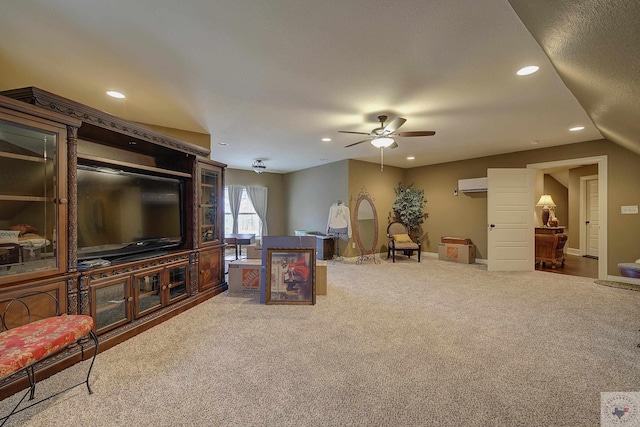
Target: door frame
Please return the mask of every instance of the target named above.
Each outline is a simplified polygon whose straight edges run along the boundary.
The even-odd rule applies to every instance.
[[[608,202],[607,191],[608,186],[607,181],[608,174],[607,163],[608,155],[580,158],[529,164],[527,164],[527,168],[538,169],[546,169],[558,167],[569,167],[573,166],[577,167],[586,165],[597,164],[598,168],[598,173],[599,213],[599,243],[598,274],[598,278],[605,280],[608,278],[608,249],[607,230],[608,226],[607,213],[607,206]],[[583,244],[581,239],[581,246]]]

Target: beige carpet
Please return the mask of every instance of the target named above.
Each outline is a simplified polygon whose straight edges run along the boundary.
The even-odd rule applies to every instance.
[[[98,355],[91,382],[95,393],[89,396],[82,386],[19,414],[7,424],[17,426],[407,426],[596,426],[599,422],[601,391],[640,391],[640,332],[640,293],[597,285],[590,279],[542,272],[514,273],[489,273],[484,266],[449,263],[426,257],[420,265],[414,260],[357,265],[331,262],[328,267],[328,296],[319,296],[315,306],[264,306],[251,299],[221,295]],[[85,374],[86,361],[38,384],[38,397],[54,392]],[[0,402],[0,410],[6,412],[15,396]]]

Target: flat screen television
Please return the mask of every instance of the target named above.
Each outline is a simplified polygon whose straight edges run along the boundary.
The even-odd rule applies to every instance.
[[[100,258],[112,260],[135,257],[136,254],[148,253],[180,245],[184,241],[183,210],[183,182],[177,178],[159,176],[143,172],[122,171],[107,167],[79,165],[77,172],[77,196],[78,257],[80,261]]]

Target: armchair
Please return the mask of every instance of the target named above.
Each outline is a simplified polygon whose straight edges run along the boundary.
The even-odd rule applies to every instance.
[[[403,251],[410,259],[412,251],[417,251],[418,262],[420,262],[421,252],[421,245],[420,241],[415,242],[409,237],[407,228],[403,223],[395,221],[389,224],[387,228],[387,235],[389,239],[387,259],[391,255],[394,263],[395,259],[396,251]]]

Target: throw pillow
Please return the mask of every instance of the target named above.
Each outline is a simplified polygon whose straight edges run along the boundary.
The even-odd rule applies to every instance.
[[[393,237],[394,241],[398,243],[409,243],[413,242],[411,238],[407,235],[409,234],[394,234]]]

